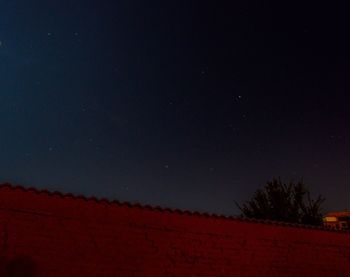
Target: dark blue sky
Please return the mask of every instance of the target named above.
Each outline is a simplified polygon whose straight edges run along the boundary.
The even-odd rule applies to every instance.
[[[350,176],[350,121],[348,16],[344,7],[313,5],[274,6],[262,1],[237,3],[205,1],[52,1],[2,0],[0,4],[0,127],[1,180],[16,184],[154,205],[227,214],[238,214],[233,201],[241,202],[250,198],[253,192],[273,177],[280,177],[286,181],[303,177],[314,196],[321,194],[326,197],[325,207],[330,210],[350,208],[348,199]]]

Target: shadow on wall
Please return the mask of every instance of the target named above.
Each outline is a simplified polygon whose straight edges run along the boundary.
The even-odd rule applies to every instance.
[[[8,277],[33,277],[37,276],[37,266],[36,264],[31,257],[27,256],[17,256],[9,260],[3,259],[2,258],[1,265],[1,276]]]

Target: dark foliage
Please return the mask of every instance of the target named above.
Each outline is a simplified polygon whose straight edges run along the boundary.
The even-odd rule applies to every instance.
[[[268,183],[261,189],[258,189],[251,200],[245,202],[242,207],[235,201],[236,205],[242,212],[242,217],[280,221],[312,225],[322,225],[323,223],[322,219],[321,206],[325,199],[320,194],[316,200],[311,199],[310,193],[306,186],[302,180],[296,183],[291,182],[287,184],[282,183],[280,179],[274,179]]]

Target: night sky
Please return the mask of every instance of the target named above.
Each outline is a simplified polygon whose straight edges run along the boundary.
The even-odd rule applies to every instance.
[[[255,190],[274,177],[280,176],[283,181],[304,179],[314,196],[321,194],[326,197],[325,210],[349,209],[350,175],[350,54],[348,9],[329,2],[325,5],[287,4],[271,5],[264,1],[170,1],[26,0],[0,0],[0,156],[0,181],[47,189],[132,202],[221,214],[239,214],[233,200],[241,203],[251,197]]]

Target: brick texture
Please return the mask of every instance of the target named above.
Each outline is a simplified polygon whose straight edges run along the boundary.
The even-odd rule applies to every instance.
[[[262,221],[251,221],[189,212],[100,200],[22,188],[5,184],[0,186],[0,276],[232,276],[350,276],[350,234],[346,232],[337,232],[324,229]]]

